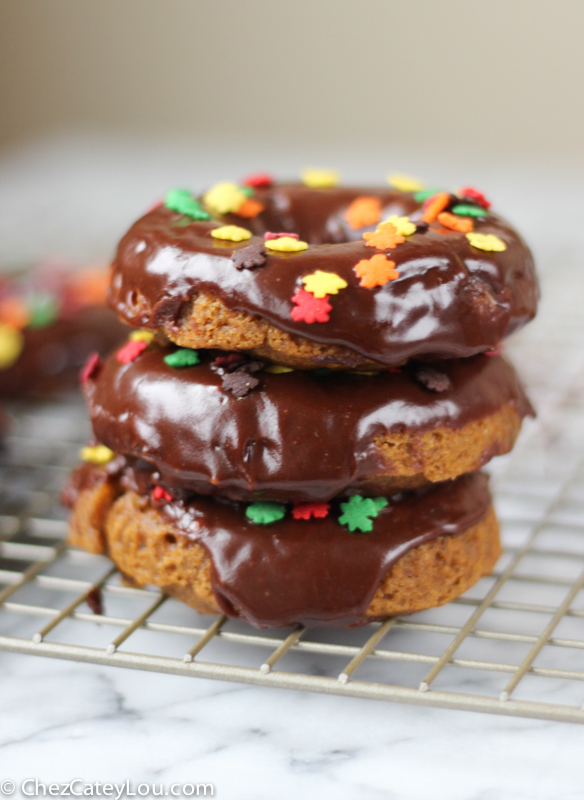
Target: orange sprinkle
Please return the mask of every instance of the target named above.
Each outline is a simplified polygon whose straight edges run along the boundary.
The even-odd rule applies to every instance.
[[[438,221],[445,227],[458,232],[465,233],[472,232],[474,227],[472,218],[465,218],[446,212],[442,212],[437,216]]]
[[[391,223],[388,222],[379,224],[375,232],[366,232],[362,235],[366,242],[367,246],[374,247],[378,249],[387,249],[395,247],[396,245],[405,241],[405,237],[399,234],[396,227]]]
[[[379,220],[381,216],[381,202],[379,198],[371,196],[362,196],[356,198],[349,206],[345,213],[345,218],[350,227],[354,230],[357,230],[367,226],[376,224]]]
[[[25,328],[30,320],[30,315],[25,304],[21,298],[13,297],[9,297],[0,302],[0,323],[9,325],[19,330]]]
[[[76,274],[72,280],[70,288],[71,301],[76,304],[82,306],[101,305],[105,303],[108,288],[110,280],[110,275],[108,267],[104,265],[103,267],[94,267],[80,271]]]
[[[236,215],[246,218],[253,218],[260,214],[264,210],[265,206],[260,202],[252,198],[247,198],[237,210]]]
[[[450,194],[443,192],[441,192],[430,198],[421,220],[428,223],[435,220],[438,216],[448,205],[450,201]]]
[[[395,268],[395,263],[382,254],[376,254],[372,258],[361,260],[354,268],[355,273],[360,279],[360,285],[366,288],[373,288],[377,286],[382,286],[399,277],[399,273]]]

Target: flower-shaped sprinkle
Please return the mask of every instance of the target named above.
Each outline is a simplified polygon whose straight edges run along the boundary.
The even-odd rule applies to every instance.
[[[325,323],[329,321],[329,315],[332,310],[332,307],[326,298],[317,298],[312,294],[301,288],[291,299],[296,305],[291,311],[291,318],[297,322],[302,321],[311,324],[316,322]]]
[[[253,218],[259,215],[265,208],[264,204],[252,198],[248,198],[241,205],[236,212],[238,216],[245,218]]]
[[[254,188],[266,188],[271,186],[274,182],[272,175],[268,173],[256,173],[246,177],[242,182],[243,185]]]
[[[403,192],[416,192],[424,189],[424,184],[415,178],[399,173],[392,173],[387,178],[388,183],[394,188]]]
[[[183,368],[197,365],[200,361],[199,355],[197,350],[186,348],[181,348],[165,356],[163,360],[169,366],[176,368]]]
[[[19,297],[8,297],[0,302],[0,322],[18,329],[22,329],[26,327],[30,320],[30,313],[23,299]]]
[[[57,299],[53,294],[47,293],[33,295],[28,302],[30,317],[27,327],[34,328],[42,328],[46,327],[55,321],[59,312],[59,303]]]
[[[164,201],[164,205],[171,210],[194,219],[203,221],[210,219],[210,215],[201,206],[199,202],[195,199],[190,191],[185,189],[175,189],[168,192]],[[158,207],[157,204],[154,208]]]
[[[294,519],[298,520],[302,519],[307,521],[311,518],[326,518],[330,509],[330,505],[326,503],[315,503],[305,503],[294,506],[292,510],[292,515]]]
[[[489,209],[491,205],[490,201],[486,198],[484,194],[478,190],[470,186],[466,186],[461,188],[458,194],[462,197],[466,198],[481,206],[486,209]]]
[[[424,205],[424,212],[422,217],[422,221],[430,223],[436,219],[440,213],[446,209],[450,202],[450,195],[445,192],[440,192],[427,200]]]
[[[354,268],[355,273],[360,279],[360,285],[366,288],[373,288],[377,286],[383,286],[390,281],[399,278],[399,273],[395,268],[395,263],[387,258],[384,254],[376,254],[370,259],[361,260]]]
[[[478,249],[486,251],[501,252],[506,250],[507,246],[505,242],[497,236],[493,234],[484,234],[473,232],[466,234],[466,237],[472,246]]]
[[[245,513],[247,517],[257,524],[270,524],[280,520],[285,516],[286,510],[285,506],[277,502],[259,501],[253,503],[248,506]]]
[[[455,205],[452,209],[452,213],[457,215],[481,218],[485,218],[487,214],[486,210],[481,206],[462,203]]]
[[[397,228],[390,222],[384,222],[379,224],[374,232],[365,232],[363,236],[367,246],[374,247],[378,249],[390,249],[405,241],[404,236],[398,233]]]
[[[251,238],[251,232],[243,228],[233,225],[225,225],[211,230],[211,235],[214,239],[238,242],[247,240]]]
[[[19,357],[24,347],[24,338],[22,333],[15,327],[11,325],[0,323],[0,370],[7,369],[15,363]]]
[[[467,233],[473,231],[474,226],[473,219],[461,217],[447,212],[443,212],[438,215],[438,221],[445,227],[452,230],[463,233]]]
[[[329,295],[336,295],[341,290],[347,287],[347,282],[335,273],[331,273],[318,270],[316,272],[303,277],[302,280],[306,290],[311,293],[317,298],[323,298]]]
[[[234,183],[228,182],[222,182],[215,185],[204,194],[203,201],[206,206],[217,214],[237,213],[238,209],[245,203],[248,198],[247,194],[242,191],[241,187]]]
[[[308,248],[308,244],[305,242],[290,236],[281,236],[275,239],[266,240],[265,247],[270,250],[280,252],[297,252],[305,250]]]
[[[380,221],[382,203],[379,198],[371,196],[361,196],[352,201],[345,213],[345,219],[351,229],[356,230],[372,225],[376,224]]]
[[[327,188],[337,186],[340,180],[339,172],[333,170],[313,169],[307,169],[302,172],[301,178],[303,183],[310,188]]]
[[[148,343],[144,341],[130,341],[117,352],[116,357],[117,361],[122,364],[128,364],[135,360],[143,352],[147,349]]]
[[[403,216],[391,215],[385,222],[393,224],[399,234],[403,236],[409,236],[416,232],[416,225],[410,221],[408,216]]]
[[[344,514],[339,518],[339,523],[348,527],[351,532],[358,530],[365,532],[369,532],[373,529],[373,524],[371,520],[377,517],[380,510],[384,508],[388,505],[388,501],[384,497],[370,498],[366,498],[360,495],[354,495],[349,498],[348,502],[339,504]]]
[[[98,465],[104,465],[108,463],[113,459],[115,454],[111,449],[104,445],[100,444],[95,446],[88,446],[81,449],[80,454],[81,461]]]
[[[145,330],[137,330],[130,333],[129,337],[130,341],[143,341],[149,343],[153,341],[156,335],[153,332]]]

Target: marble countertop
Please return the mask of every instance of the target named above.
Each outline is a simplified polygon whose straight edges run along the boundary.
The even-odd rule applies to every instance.
[[[0,657],[0,793],[4,782],[37,778],[45,783],[70,781],[162,784],[167,791],[172,783],[213,783],[215,797],[242,800],[299,798],[449,800],[567,800],[582,797],[581,756],[584,746],[584,726],[420,707],[223,683],[2,653]],[[583,226],[584,203],[575,176],[549,168],[545,173],[528,165],[477,168],[475,164],[436,164],[430,161],[423,166],[432,181],[467,180],[487,187],[534,245],[543,281],[544,300],[538,322],[518,336],[510,348],[539,411],[539,420],[525,430],[517,451],[546,453],[542,475],[552,468],[555,436],[571,437],[573,453],[583,452],[584,420],[579,412],[562,431],[549,423],[562,417],[560,399],[581,388],[584,368],[582,299],[584,295]],[[84,258],[103,254],[131,219],[169,185],[196,179],[180,175],[188,150],[148,144],[130,148],[125,142],[95,143],[73,140],[29,148],[0,160],[0,263],[9,267],[53,251]],[[265,166],[284,174],[304,165],[300,155],[279,161],[268,153],[267,162],[251,151],[238,156],[244,171]],[[199,167],[191,161],[189,169],[201,186],[209,180],[213,158],[223,166],[219,178],[227,178],[239,162],[216,152]],[[351,161],[352,178],[375,179],[372,159],[363,163]],[[495,469],[497,484],[503,481],[510,461]],[[410,167],[383,163],[383,174],[391,167]]]

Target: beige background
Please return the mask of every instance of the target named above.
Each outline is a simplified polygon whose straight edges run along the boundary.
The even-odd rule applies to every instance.
[[[251,141],[284,147],[332,143],[352,148],[405,147],[422,148],[434,157],[460,148],[484,158],[505,156],[582,160],[583,150],[584,1],[580,0],[353,0],[237,1],[187,0],[0,0],[0,146],[12,145],[58,131],[137,131],[158,135],[216,136],[227,142]]]

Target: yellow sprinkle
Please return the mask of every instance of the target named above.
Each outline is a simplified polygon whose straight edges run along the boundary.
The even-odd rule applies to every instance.
[[[375,376],[379,375],[379,372],[369,371],[352,370],[350,373],[351,374],[363,376]]]
[[[252,234],[247,230],[238,226],[232,225],[227,225],[211,230],[211,236],[217,239],[238,242],[250,239]]]
[[[317,298],[322,298],[332,294],[336,294],[342,289],[347,287],[347,282],[335,273],[331,273],[318,270],[314,273],[306,276],[302,278],[306,291],[311,293]]]
[[[7,369],[16,362],[22,351],[24,344],[24,338],[22,334],[18,329],[11,325],[0,323],[0,370]]]
[[[508,248],[505,242],[497,236],[493,234],[483,234],[475,232],[465,234],[471,245],[476,248],[486,251],[502,252]]]
[[[306,242],[295,239],[291,237],[279,237],[279,238],[265,241],[265,246],[267,249],[281,252],[293,252],[305,250],[309,247]]]
[[[301,177],[304,184],[311,188],[325,188],[337,186],[340,180],[340,176],[338,171],[318,169],[308,169],[303,171]]]
[[[406,175],[398,173],[392,173],[387,178],[388,183],[393,187],[403,192],[414,192],[424,189],[424,185],[421,181]]]
[[[148,343],[152,342],[155,338],[155,334],[149,331],[143,330],[138,330],[130,333],[129,338],[130,341],[144,341]]]
[[[265,371],[274,374],[280,374],[292,372],[294,371],[294,369],[283,365],[273,364],[266,368]]]
[[[115,454],[111,449],[104,445],[98,445],[94,446],[88,446],[83,448],[80,452],[80,456],[83,461],[97,465],[105,465],[113,459]]]
[[[412,235],[416,230],[416,225],[410,221],[408,216],[397,217],[397,215],[393,215],[383,222],[385,222],[393,224],[397,230],[398,234],[405,236]]]
[[[215,184],[203,197],[203,201],[206,206],[213,211],[219,214],[224,214],[236,212],[244,202],[248,199],[237,184],[226,182]]]

